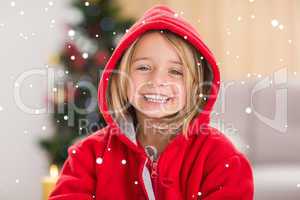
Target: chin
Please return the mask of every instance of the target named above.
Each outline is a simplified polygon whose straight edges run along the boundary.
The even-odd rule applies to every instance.
[[[142,112],[145,117],[150,118],[158,119],[171,115],[177,113],[173,111],[172,112],[168,112],[167,114],[167,112],[163,112],[159,111],[155,112],[153,110],[149,112],[148,112],[144,110]]]

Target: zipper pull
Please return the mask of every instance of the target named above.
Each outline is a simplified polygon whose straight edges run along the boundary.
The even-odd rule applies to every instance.
[[[157,169],[157,162],[156,161],[152,161],[151,166],[151,178],[156,178],[158,174]]]

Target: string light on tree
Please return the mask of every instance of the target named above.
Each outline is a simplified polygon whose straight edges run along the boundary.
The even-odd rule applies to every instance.
[[[89,58],[88,57],[88,52],[87,54],[86,52],[82,54],[82,57],[85,59]]]

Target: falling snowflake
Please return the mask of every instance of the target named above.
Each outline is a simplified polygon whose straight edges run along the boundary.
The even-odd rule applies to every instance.
[[[103,163],[103,159],[100,157],[99,156],[96,160],[97,165],[98,164],[102,164]]]
[[[16,3],[13,1],[10,3],[11,7],[15,7]]]
[[[121,162],[124,166],[127,162],[124,158]]]
[[[271,24],[274,28],[278,26],[279,24],[278,20],[274,19],[271,21]]]
[[[68,31],[68,35],[71,37],[74,37],[75,35],[75,31],[71,29],[71,30]]]
[[[253,111],[252,110],[250,107],[247,107],[245,110],[246,113],[249,114]]]

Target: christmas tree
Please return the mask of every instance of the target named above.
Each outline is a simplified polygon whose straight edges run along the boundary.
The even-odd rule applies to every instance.
[[[100,129],[106,125],[98,109],[97,103],[97,91],[99,80],[102,71],[112,52],[125,31],[134,23],[134,19],[123,19],[120,16],[120,9],[115,3],[110,0],[91,0],[87,1],[79,0],[72,0],[72,8],[78,9],[82,16],[82,20],[76,24],[68,25],[68,36],[59,53],[58,59],[58,63],[63,66],[63,79],[55,80],[53,92],[47,99],[53,108],[52,118],[55,125],[55,132],[51,137],[45,138],[41,138],[40,143],[41,147],[46,150],[49,156],[50,164],[62,165],[67,157],[67,148],[76,141]]]

